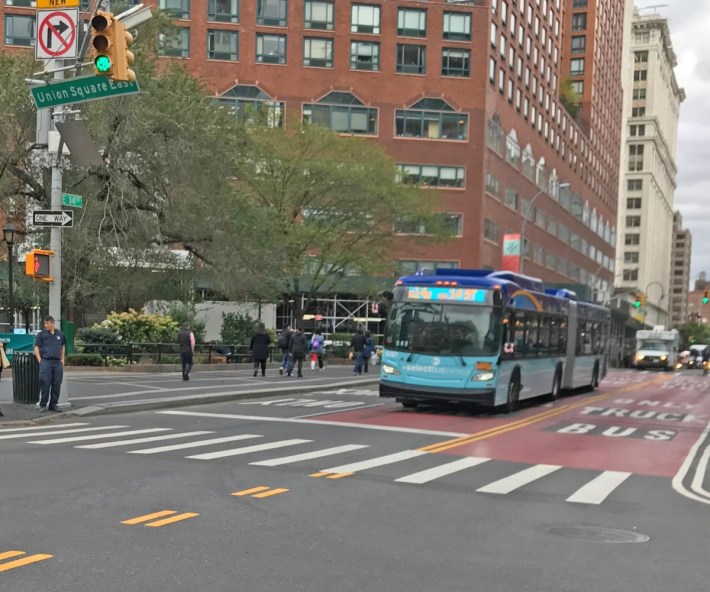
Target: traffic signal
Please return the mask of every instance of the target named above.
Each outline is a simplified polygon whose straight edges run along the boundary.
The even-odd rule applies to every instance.
[[[633,304],[634,308],[638,309],[639,308],[641,307],[641,294],[639,293],[637,293],[635,297],[635,300]]]
[[[115,31],[114,26],[115,22],[112,14],[104,11],[98,11],[91,21],[91,44],[92,48],[91,53],[93,60],[95,70],[95,74],[103,76],[112,76],[114,61],[112,58],[115,46]]]
[[[642,308],[646,308],[647,304],[647,297],[644,292],[639,295],[639,297],[641,305]]]
[[[112,13],[99,11],[91,21],[92,33],[92,56],[95,69],[95,74],[109,77],[115,81],[135,81],[136,77],[134,71],[130,69],[134,59],[134,54],[127,48],[133,43],[133,38],[122,23],[116,20]]]
[[[704,291],[702,301],[703,304],[707,304],[709,300],[708,293],[708,288],[705,288]]]
[[[48,281],[54,281],[50,274],[50,257],[54,252],[50,250],[33,249],[31,252],[27,253],[26,257],[25,274],[33,278]]]

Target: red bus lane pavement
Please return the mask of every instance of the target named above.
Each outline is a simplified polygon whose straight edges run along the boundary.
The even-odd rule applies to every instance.
[[[521,463],[555,465],[573,468],[672,478],[676,490],[687,497],[710,504],[710,497],[705,482],[710,461],[710,377],[683,372],[671,373],[620,373],[595,393],[565,397],[552,406],[535,405],[509,416],[481,417],[406,411],[394,406],[356,410],[318,419],[455,432],[469,434],[419,448],[428,453],[488,458]]]

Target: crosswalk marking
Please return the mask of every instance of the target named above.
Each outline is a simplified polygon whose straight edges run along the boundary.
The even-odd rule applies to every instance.
[[[46,425],[27,427],[0,429],[0,434],[15,432],[20,432],[41,430],[52,429],[62,429],[70,427],[74,427],[90,425],[86,423],[65,423],[67,424]]]
[[[76,436],[65,438],[60,438],[27,442],[31,444],[52,444],[69,443],[73,442],[93,440],[125,436],[159,432],[170,431],[170,428],[151,428],[153,429],[132,430],[128,431],[80,436]]]
[[[208,460],[225,457],[241,455],[259,451],[285,447],[305,443],[311,442],[311,440],[299,439],[293,439],[289,440],[285,440],[233,449],[226,450],[190,456],[185,457],[191,459]]]
[[[491,483],[476,490],[477,492],[500,494],[507,494],[538,479],[550,474],[563,467],[555,465],[538,464]]]
[[[417,484],[423,484],[439,478],[448,475],[488,462],[490,458],[470,457],[466,457],[429,469],[414,473],[395,480],[397,482]]]
[[[362,470],[381,466],[398,462],[404,460],[406,460],[427,454],[427,452],[416,450],[406,450],[400,452],[353,463],[348,464],[321,470],[323,472],[339,474],[344,473],[354,473]]]
[[[100,449],[114,447],[160,441],[194,436],[211,434],[215,432],[207,431],[196,431],[194,432],[188,432],[141,438],[106,442],[102,443],[75,446],[75,448],[88,449]]]
[[[171,451],[211,445],[247,439],[263,437],[259,435],[249,434],[243,434],[241,435],[231,436],[185,443],[152,448],[127,451],[128,454],[154,454]]]
[[[251,465],[262,466],[276,466],[298,462],[306,460],[310,460],[352,451],[368,447],[368,445],[360,445],[350,444],[300,454],[283,457],[250,463]]]
[[[86,432],[125,428],[130,427],[123,425],[114,425],[112,426],[106,426],[65,430],[60,432],[56,431],[40,432],[29,434],[20,434],[0,435],[0,440],[11,439],[16,439],[28,437],[47,436],[51,436]]]
[[[631,473],[614,471],[605,471],[586,484],[565,500],[569,502],[576,503],[599,505],[618,487],[631,475]]]

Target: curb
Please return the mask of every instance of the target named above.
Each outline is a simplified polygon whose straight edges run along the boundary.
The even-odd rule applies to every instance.
[[[283,393],[292,394],[306,392],[318,392],[341,388],[353,388],[353,381],[347,381],[315,386],[297,386],[281,387],[277,389],[269,388],[262,388],[239,392],[229,391],[197,395],[191,395],[158,399],[148,399],[132,401],[111,403],[103,405],[93,405],[58,413],[46,419],[50,421],[55,418],[70,417],[84,417],[132,412],[168,408],[219,403],[251,398],[262,398]],[[357,381],[356,385],[371,385],[379,382],[379,377]]]

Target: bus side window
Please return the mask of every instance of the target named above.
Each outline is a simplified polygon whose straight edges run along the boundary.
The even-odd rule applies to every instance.
[[[568,347],[568,324],[566,320],[559,320],[559,334],[560,338],[559,347],[558,351],[560,356],[566,356]]]
[[[539,320],[539,328],[538,339],[536,348],[539,354],[546,356],[550,354],[551,319],[547,316],[542,316]]]
[[[551,355],[558,355],[561,353],[560,332],[560,321],[556,318],[550,318],[549,346]]]

